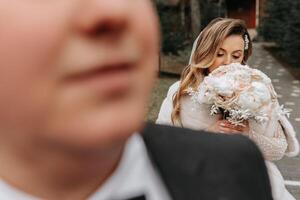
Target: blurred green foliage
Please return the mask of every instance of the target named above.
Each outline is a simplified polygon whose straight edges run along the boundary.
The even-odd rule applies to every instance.
[[[179,50],[182,50],[188,42],[190,36],[188,32],[186,32],[186,28],[181,22],[181,18],[180,7],[178,6],[169,6],[161,4],[157,6],[158,13],[159,15],[162,34],[162,49],[163,53],[177,55]]]
[[[268,0],[266,6],[265,15],[262,19],[261,24],[259,28],[259,32],[263,37],[266,41],[271,41],[275,42],[278,46],[281,57],[282,55],[286,60],[286,61],[300,68],[300,6],[300,0],[284,0],[286,1],[278,0]]]
[[[187,46],[191,46],[195,38],[193,38],[191,31],[191,14],[189,1],[181,1],[185,2],[182,9],[182,4],[178,3],[179,4],[170,6],[171,5],[156,2],[157,11],[160,19],[160,23],[162,32],[162,49],[163,53],[168,54],[178,55],[178,52],[185,49]],[[224,17],[226,13],[226,5],[218,3],[218,1],[208,0],[199,0],[200,5],[201,25],[201,30],[213,19],[217,17]]]

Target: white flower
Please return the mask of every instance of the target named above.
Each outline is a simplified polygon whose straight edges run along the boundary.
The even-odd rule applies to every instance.
[[[231,77],[232,75],[235,79],[235,81],[241,82],[245,84],[249,84],[251,81],[251,74],[246,72],[246,71],[237,70],[237,71],[232,72],[232,73]]]
[[[265,74],[261,71],[256,69],[252,69],[252,76],[255,76],[260,78],[263,83],[267,84],[271,84],[271,79]]]
[[[252,82],[251,84],[253,92],[253,95],[263,103],[267,102],[271,100],[271,97],[270,92],[266,85],[266,84],[260,82],[254,81],[256,82]]]
[[[288,108],[284,108],[284,105],[282,105],[278,108],[277,113],[280,115],[286,115],[289,119],[290,113],[292,110]]]
[[[214,105],[213,104],[210,111],[210,115],[215,115],[221,112],[220,111],[220,110],[218,106]]]
[[[253,94],[248,92],[249,91],[245,91],[241,93],[238,100],[237,104],[240,105],[241,108],[246,109],[253,110],[257,110],[260,106],[260,102]]]
[[[234,91],[234,87],[235,85],[234,80],[229,77],[225,76],[217,77],[207,76],[204,81],[208,88],[215,92],[216,93],[222,96],[227,97],[231,97]]]
[[[268,120],[266,107],[271,103],[271,92],[269,87],[271,84],[270,78],[262,72],[256,69],[253,69],[246,65],[242,65],[238,63],[232,63],[232,64],[219,67],[211,72],[209,76],[205,77],[203,81],[198,88],[198,90],[191,93],[190,94],[193,101],[199,104],[205,103],[211,105],[210,111],[211,115],[219,114],[221,110],[230,115],[225,117],[227,120],[236,125],[242,125],[242,122],[249,119],[254,119],[259,123],[263,123]],[[287,114],[286,110],[280,108],[278,112],[280,114]]]

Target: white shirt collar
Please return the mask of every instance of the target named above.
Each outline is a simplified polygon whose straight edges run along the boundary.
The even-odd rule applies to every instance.
[[[103,186],[90,197],[89,200],[109,200],[114,199],[119,200],[130,198],[141,195],[145,195],[147,200],[169,200],[171,199],[165,186],[157,171],[149,158],[145,144],[142,138],[139,134],[135,134],[130,138],[129,138],[119,165],[111,177],[105,182]],[[0,180],[0,200],[34,200],[38,199],[19,191],[6,183]]]
[[[153,165],[150,159],[144,142],[142,138],[139,134],[134,134],[128,141],[126,145],[125,151],[119,166],[115,172],[99,191],[94,194],[89,200],[99,200],[118,199],[122,199],[131,198],[143,194],[145,195],[147,200],[169,200],[171,199],[164,184],[159,175],[157,171]]]

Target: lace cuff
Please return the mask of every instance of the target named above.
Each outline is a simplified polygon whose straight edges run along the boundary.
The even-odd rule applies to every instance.
[[[287,148],[287,142],[282,128],[279,122],[274,137],[268,137],[264,135],[251,131],[250,132],[248,136],[251,139],[257,144],[263,155],[265,159],[270,161],[279,160],[283,157]]]

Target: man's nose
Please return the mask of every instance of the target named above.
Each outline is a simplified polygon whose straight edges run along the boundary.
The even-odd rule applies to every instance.
[[[117,39],[118,35],[121,35],[128,27],[128,21],[129,23],[128,17],[130,16],[128,12],[129,11],[128,6],[130,6],[130,2],[122,0],[86,0],[82,7],[79,11],[77,21],[76,20],[78,30],[82,33],[87,35],[90,37],[99,37],[103,36],[112,38]]]

